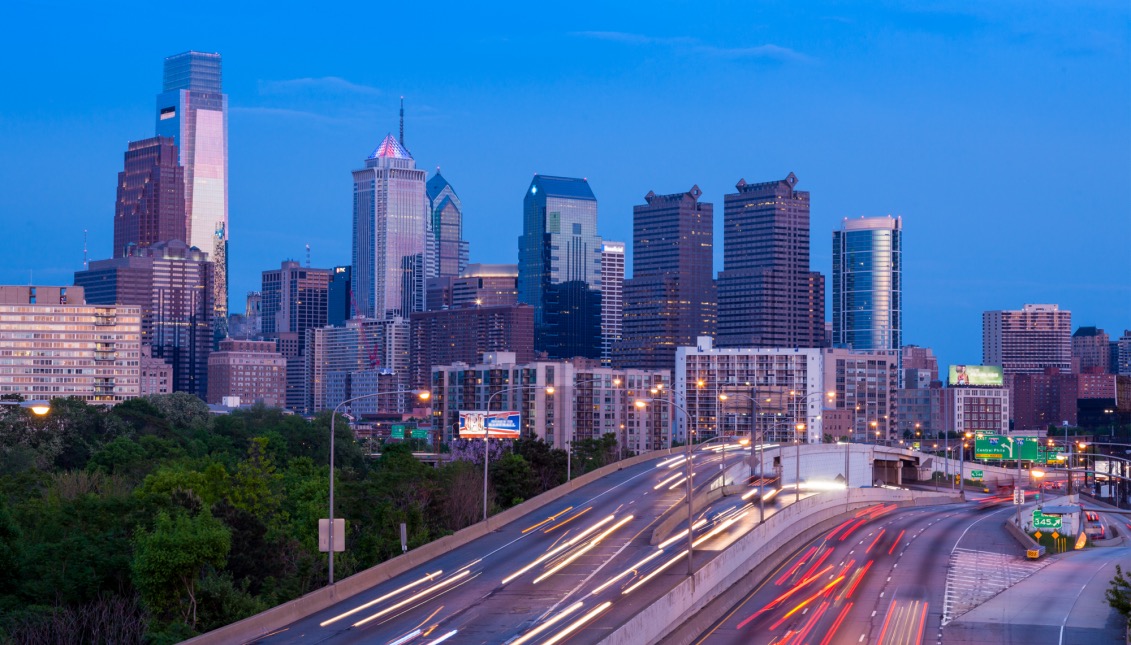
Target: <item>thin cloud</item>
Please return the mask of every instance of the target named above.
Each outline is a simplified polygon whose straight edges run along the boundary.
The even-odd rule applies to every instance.
[[[736,59],[758,59],[785,62],[812,62],[812,58],[788,47],[772,44],[744,47],[722,47],[704,43],[698,39],[690,37],[658,37],[628,32],[606,31],[582,31],[570,33],[572,36],[633,45],[654,45],[685,48],[689,51],[703,55]]]
[[[257,106],[236,106],[229,109],[232,113],[266,117],[273,117],[316,121],[322,123],[340,123],[344,120],[342,119],[314,112],[284,108],[280,108]]]
[[[259,82],[259,92],[264,95],[277,94],[312,93],[356,94],[366,96],[373,96],[382,95],[380,88],[354,83],[340,77],[330,76],[327,77],[307,77],[283,80]]]

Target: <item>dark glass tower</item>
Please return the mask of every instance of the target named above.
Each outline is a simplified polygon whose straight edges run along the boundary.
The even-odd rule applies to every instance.
[[[644,204],[633,207],[633,277],[625,282],[623,340],[614,349],[614,364],[620,367],[636,367],[650,369],[674,369],[676,347],[694,345],[698,336],[714,335],[716,310],[713,278],[713,204],[698,201],[702,193],[698,186],[694,186],[687,192],[661,196],[649,191]]]
[[[797,177],[791,172],[785,179],[750,185],[741,179],[736,186],[738,193],[725,195],[724,214],[724,269],[718,276],[718,347],[822,347],[825,343],[824,320],[824,277],[819,273],[810,271],[810,197],[808,191],[794,191]]]
[[[129,143],[124,158],[124,170],[118,174],[117,200],[115,209],[113,258],[127,255],[129,246],[143,247],[158,243],[187,239],[184,168],[179,164],[177,149],[173,139],[164,136]]]
[[[524,228],[519,240],[519,302],[533,305],[535,321],[535,351],[549,351],[551,358],[569,358],[575,355],[599,357],[601,349],[600,318],[601,267],[603,242],[597,231],[597,201],[586,179],[535,175],[524,197]],[[586,320],[568,321],[559,317],[578,314]],[[595,316],[596,326],[590,324],[590,316]],[[556,288],[563,283],[571,283],[568,287]]]
[[[436,277],[458,277],[464,275],[469,259],[469,245],[462,237],[462,206],[458,196],[450,184],[437,170],[436,174],[428,180],[426,188],[431,218],[431,232],[434,237],[433,246],[437,253],[436,264]]]
[[[833,344],[859,350],[901,349],[902,343],[902,227],[900,217],[844,219],[841,230],[833,231]]]

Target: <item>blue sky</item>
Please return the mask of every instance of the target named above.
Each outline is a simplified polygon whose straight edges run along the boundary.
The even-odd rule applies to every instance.
[[[942,363],[980,361],[982,310],[1051,302],[1073,311],[1073,325],[1098,325],[1116,336],[1131,325],[1131,12],[1126,2],[752,2],[612,4],[362,3],[327,9],[311,3],[27,3],[8,3],[0,43],[6,64],[0,102],[0,211],[8,233],[0,238],[0,284],[69,283],[82,260],[83,230],[88,228],[91,259],[109,254],[116,177],[127,141],[152,136],[154,96],[160,89],[163,56],[191,49],[222,52],[229,107],[231,310],[243,311],[243,293],[258,288],[260,272],[287,258],[302,260],[309,242],[316,267],[349,263],[352,171],[396,124],[398,96],[406,96],[408,146],[422,168],[441,166],[463,200],[472,262],[515,262],[524,191],[533,172],[588,177],[600,203],[599,224],[605,238],[631,241],[631,210],[647,192],[676,193],[698,184],[716,208],[716,226],[721,232],[722,198],[740,178],[763,182],[795,172],[812,197],[812,267],[830,276],[832,231],[845,216],[903,215],[905,233],[905,342],[934,347]],[[716,238],[716,270],[721,270],[722,234]]]

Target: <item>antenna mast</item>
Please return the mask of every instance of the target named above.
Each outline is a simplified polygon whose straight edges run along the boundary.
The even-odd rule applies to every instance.
[[[84,228],[83,262],[83,266],[84,270],[88,270],[88,230]]]
[[[311,268],[311,252],[310,254],[311,249],[310,244],[305,244],[306,254],[306,264],[307,268]]]
[[[400,118],[400,122],[399,141],[403,148],[405,140],[404,137],[404,98],[402,95],[400,98],[400,110],[399,114]]]

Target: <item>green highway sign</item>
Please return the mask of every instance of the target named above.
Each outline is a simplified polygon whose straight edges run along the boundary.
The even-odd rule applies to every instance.
[[[396,439],[405,439],[405,425],[397,424],[391,425],[391,438]]]
[[[982,480],[984,475],[983,470],[971,470],[970,477],[973,480]]]
[[[1033,516],[1033,527],[1039,529],[1043,528],[1050,529],[1062,529],[1062,520],[1061,516],[1055,515],[1045,515],[1040,511],[1034,511]]]
[[[412,428],[411,431],[411,438],[416,439],[428,439],[429,434],[427,428]]]
[[[978,432],[975,436],[975,446],[974,455],[975,459],[998,460],[1008,460],[1037,461],[1043,458],[1041,440],[1037,437],[1030,437],[1026,436],[1016,437]]]

